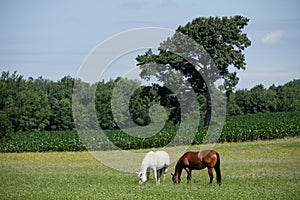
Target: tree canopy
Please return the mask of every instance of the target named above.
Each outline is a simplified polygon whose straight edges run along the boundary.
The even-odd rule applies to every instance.
[[[149,50],[142,55],[138,55],[136,59],[142,71],[141,77],[147,79],[154,77],[163,83],[170,82],[168,75],[176,71],[184,75],[186,81],[188,81],[195,92],[205,95],[206,99],[206,116],[204,125],[208,126],[210,122],[211,112],[211,95],[209,89],[215,84],[213,83],[221,78],[224,82],[223,88],[228,92],[232,91],[238,82],[237,72],[231,69],[245,69],[246,64],[243,52],[246,48],[250,46],[251,42],[243,31],[244,27],[248,24],[249,19],[241,16],[235,16],[233,17],[208,17],[210,18],[201,17],[197,18],[183,26],[179,26],[173,36],[163,41],[158,49],[158,55]],[[199,44],[198,47],[195,43]]]

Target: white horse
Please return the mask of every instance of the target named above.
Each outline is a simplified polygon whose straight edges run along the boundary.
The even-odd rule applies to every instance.
[[[163,178],[165,178],[166,173],[168,169],[170,162],[169,154],[164,151],[156,151],[158,152],[149,151],[145,156],[143,160],[140,169],[140,173],[139,171],[138,176],[139,184],[141,184],[147,180],[147,178],[149,179],[151,169],[154,173],[154,176],[157,184],[159,184],[161,175],[163,175]],[[147,172],[147,176],[146,178],[146,174]]]

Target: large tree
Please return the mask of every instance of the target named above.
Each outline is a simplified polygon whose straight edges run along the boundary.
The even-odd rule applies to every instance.
[[[206,99],[206,113],[204,122],[204,126],[209,126],[212,112],[211,89],[216,81],[220,79],[224,81],[223,88],[228,92],[232,91],[237,84],[239,79],[235,70],[245,69],[245,58],[243,51],[252,44],[243,30],[248,23],[249,19],[241,16],[235,16],[233,17],[208,17],[210,18],[201,17],[197,18],[183,26],[178,27],[174,35],[161,43],[157,54],[150,50],[142,55],[138,55],[136,59],[141,69],[141,77],[147,79],[154,77],[163,83],[171,84],[168,74],[172,74],[176,71],[185,77],[183,81],[187,81],[194,91],[199,94],[205,95]],[[198,46],[193,44],[194,41],[198,44]],[[182,35],[187,36],[182,38]]]

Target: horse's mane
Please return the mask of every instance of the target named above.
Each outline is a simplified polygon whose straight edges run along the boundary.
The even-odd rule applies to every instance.
[[[175,174],[176,172],[181,173],[182,169],[182,164],[181,164],[183,159],[185,155],[185,153],[178,161],[175,167]]]

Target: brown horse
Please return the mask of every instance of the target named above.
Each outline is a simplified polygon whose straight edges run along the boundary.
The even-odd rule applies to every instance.
[[[220,158],[219,154],[215,151],[211,150],[203,150],[205,151],[195,152],[186,152],[179,160],[176,165],[175,170],[175,174],[170,174],[172,175],[172,179],[174,183],[180,183],[181,179],[180,178],[183,168],[187,173],[187,177],[188,183],[191,181],[192,177],[192,170],[199,170],[203,169],[207,167],[208,168],[208,172],[210,179],[210,184],[212,183],[213,179],[213,168],[215,169],[217,177],[217,182],[220,186],[221,184],[221,175],[220,162]]]

